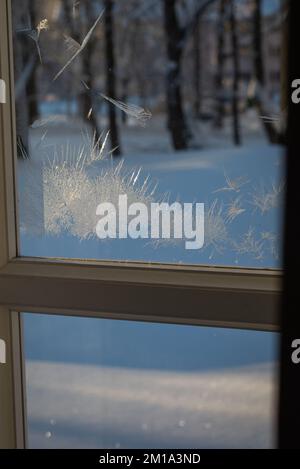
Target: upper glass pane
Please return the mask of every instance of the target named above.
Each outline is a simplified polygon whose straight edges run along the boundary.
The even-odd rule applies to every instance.
[[[286,66],[284,2],[277,0],[241,0],[229,1],[173,0],[149,1],[53,0],[49,2],[12,0],[13,18],[18,173],[20,255],[74,258],[84,258],[276,268],[281,266],[281,228],[285,181],[284,141],[286,105],[284,97]]]

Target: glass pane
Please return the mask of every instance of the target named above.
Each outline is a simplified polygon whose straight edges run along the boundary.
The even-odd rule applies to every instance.
[[[269,448],[275,446],[276,426],[277,358],[278,334],[271,333],[172,325],[165,325],[83,318],[58,317],[25,313],[24,319],[29,448]]]
[[[88,258],[196,264],[232,265],[256,267],[281,267],[282,206],[285,184],[284,138],[286,107],[284,96],[286,67],[285,32],[286,18],[285,3],[278,0],[217,0],[210,2],[195,0],[129,1],[99,0],[55,0],[48,2],[13,0],[14,53],[18,157],[18,189],[20,224],[20,251],[22,255],[74,258]]]

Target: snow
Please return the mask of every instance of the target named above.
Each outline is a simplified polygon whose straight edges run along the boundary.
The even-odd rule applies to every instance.
[[[276,417],[277,366],[276,361],[278,337],[267,333],[173,325],[147,324],[131,322],[35,315],[26,315],[25,326],[27,390],[27,402],[29,417],[29,447],[75,447],[114,448],[117,443],[121,448],[144,447],[230,448],[234,447],[249,448],[272,447],[275,443],[274,425]],[[45,435],[51,431],[50,439]]]
[[[274,398],[272,389],[274,385],[272,367],[268,366],[230,370],[199,373],[171,372],[98,367],[87,365],[53,363],[54,362],[27,362],[27,373],[30,392],[28,403],[30,414],[29,441],[30,447],[49,448],[254,448],[268,448],[275,447],[275,436],[273,430],[276,420],[274,409]]]

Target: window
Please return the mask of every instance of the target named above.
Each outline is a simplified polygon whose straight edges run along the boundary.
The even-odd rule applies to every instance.
[[[237,23],[248,29],[252,17],[238,8],[222,9],[223,1],[199,12],[202,20],[195,24],[182,58],[184,82],[184,111],[193,118],[188,132],[189,118],[174,122],[174,96],[169,96],[176,83],[177,64],[172,62],[175,24],[170,24],[172,2],[162,2],[165,8],[141,13],[125,42],[121,35],[129,29],[122,22],[127,13],[122,11],[118,19],[112,17],[109,0],[102,16],[102,2],[94,1],[93,18],[84,13],[80,31],[74,30],[74,21],[78,19],[78,5],[65,1],[40,6],[35,19],[28,2],[1,0],[0,33],[0,75],[6,84],[6,102],[0,106],[0,183],[0,302],[0,338],[5,344],[6,364],[0,365],[1,399],[0,445],[8,447],[35,445],[39,438],[54,446],[53,430],[43,422],[32,444],[32,394],[35,390],[35,375],[46,371],[30,363],[31,341],[41,340],[43,328],[34,333],[34,326],[47,319],[60,333],[66,320],[71,330],[77,323],[114,324],[125,336],[131,328],[143,326],[143,330],[174,331],[180,336],[190,331],[196,336],[245,337],[249,344],[249,361],[257,355],[256,344],[261,341],[265,351],[272,350],[268,360],[275,366],[276,358],[274,333],[279,329],[278,308],[281,289],[280,252],[285,159],[281,143],[284,118],[280,113],[280,84],[278,79],[266,93],[273,107],[267,110],[261,96],[258,76],[248,81],[249,49],[245,46],[240,62],[242,80],[237,80]],[[132,202],[203,202],[205,206],[206,245],[203,250],[189,251],[174,236],[159,242],[147,239],[107,240],[90,239],[97,222],[95,209],[98,201],[111,202],[126,191],[130,192]],[[93,73],[86,70],[95,63],[86,59],[91,45],[109,44],[102,52],[108,71],[114,68],[110,30],[113,18],[117,22],[116,49],[127,48],[117,59],[128,61],[119,67],[127,72],[133,62],[136,67],[128,85],[126,77],[119,77],[120,92],[110,88],[113,82],[104,65],[94,90]],[[255,376],[262,381],[269,405],[273,397],[272,384],[275,374],[262,368]],[[124,162],[121,168],[117,149],[112,155],[116,137],[111,126],[116,120],[124,139]],[[194,90],[189,89],[193,67],[200,67],[203,48],[209,55],[204,77],[195,76]],[[261,16],[266,29],[278,13],[277,2],[269,2]],[[105,129],[98,144],[91,131],[94,118]],[[173,432],[187,432],[186,417],[172,414],[178,425]],[[274,435],[270,430],[266,441],[253,442],[265,447],[274,445]],[[271,65],[285,77],[284,66],[277,57]],[[99,153],[110,140],[106,160],[97,161]],[[224,37],[218,37],[213,30],[220,21],[224,26]],[[85,110],[85,132],[80,121],[79,101]],[[177,14],[187,22],[192,12],[178,9]],[[156,51],[162,49],[167,36],[166,62]],[[147,40],[147,54],[139,50],[141,39]],[[157,199],[152,199],[155,182],[161,186]],[[27,77],[35,69],[36,89]],[[25,402],[26,376],[27,380],[29,427]],[[104,183],[108,200],[96,190]],[[35,358],[40,361],[44,351],[37,347]],[[49,415],[49,426],[55,426],[58,418]],[[163,85],[165,74],[169,79],[167,96]],[[144,59],[140,61],[127,58],[129,52]],[[200,42],[197,33],[204,37],[202,50],[196,50]],[[213,83],[221,91],[215,101]],[[146,127],[136,127],[140,120],[146,121]],[[269,410],[268,427],[273,417],[273,410]],[[162,118],[168,114],[169,130]],[[81,338],[83,353],[88,343]],[[143,35],[143,23],[147,23],[147,34]],[[41,402],[44,417],[48,411]],[[221,435],[215,445],[222,446]],[[21,116],[30,111],[32,118]],[[113,444],[121,444],[119,435]],[[113,192],[117,185],[123,192]],[[68,38],[62,43],[63,31]],[[108,358],[114,357],[110,348]],[[167,345],[170,336],[165,332]]]

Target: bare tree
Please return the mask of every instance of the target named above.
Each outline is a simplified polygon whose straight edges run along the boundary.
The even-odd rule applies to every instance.
[[[28,80],[26,86],[26,91],[28,99],[28,106],[29,120],[31,124],[39,117],[38,100],[37,72],[39,62],[40,61],[36,60],[32,69]],[[37,24],[37,14],[36,10],[37,6],[35,0],[33,0],[28,3],[30,21],[32,26],[35,27]],[[26,48],[25,53],[25,63],[30,59],[30,48]],[[31,39],[27,39],[27,41]]]
[[[265,74],[263,61],[262,38],[262,0],[253,0],[254,4],[253,5],[253,59],[254,74],[258,87],[258,89],[256,93],[255,102],[258,112],[260,116],[265,116],[267,113],[265,109],[264,100]],[[265,131],[270,143],[277,143],[279,138],[278,133],[272,121],[267,119],[262,119]]]
[[[167,49],[167,58],[168,56],[166,86],[168,125],[171,134],[173,145],[176,150],[186,149],[189,145],[190,135],[184,112],[182,85],[181,81],[182,67],[182,60],[187,40],[202,16],[208,6],[216,0],[207,0],[192,2],[177,2],[177,0],[162,0],[164,13],[164,26]],[[181,18],[178,12],[179,6],[181,9]]]
[[[217,128],[221,128],[223,124],[223,120],[225,112],[224,105],[224,64],[225,52],[224,48],[225,42],[225,12],[226,0],[219,0],[219,6],[217,28],[217,62],[216,85],[216,95],[217,101],[216,112],[215,125]]]
[[[81,43],[81,35],[80,31],[81,27],[81,21],[78,20],[78,25],[74,17],[73,10],[73,0],[65,0],[62,2],[63,12],[63,25],[64,31],[68,33],[77,43]],[[67,87],[65,96],[70,100],[76,96],[74,91],[75,85],[75,79],[73,73],[69,80],[70,82],[68,87]],[[78,100],[78,106],[80,110],[81,104],[82,95],[75,98]],[[83,116],[84,119],[87,116]]]
[[[233,70],[232,100],[233,131],[233,137],[235,145],[240,145],[241,143],[240,121],[239,112],[239,82],[240,78],[239,61],[239,49],[237,29],[237,25],[235,11],[235,5],[234,0],[229,0],[229,18],[230,26],[231,46],[232,50]]]
[[[116,99],[116,71],[114,47],[114,0],[104,0],[105,10],[105,40],[106,62],[106,93],[110,98]],[[116,110],[115,106],[108,102],[109,116],[109,120],[111,148],[114,149],[114,156],[119,156],[121,152],[118,128]]]
[[[202,30],[201,17],[198,17],[196,23],[193,34],[193,45],[194,51],[193,49],[194,61],[194,91],[195,95],[194,106],[194,112],[195,118],[199,119],[201,115],[202,95],[201,97],[202,81],[202,46],[201,48],[202,42]]]
[[[177,151],[188,148],[188,134],[186,120],[184,115],[182,99],[181,74],[181,66],[183,51],[184,30],[180,27],[178,17],[176,11],[176,0],[164,0],[164,21],[167,46],[168,61],[167,66],[167,101],[168,127],[171,133],[174,147]]]
[[[93,76],[94,78],[93,68],[92,64],[95,46],[95,39],[91,38],[87,44],[82,54],[82,75],[87,86],[91,91],[93,88]],[[81,101],[83,119],[88,116],[97,138],[100,136],[100,131],[97,119],[97,114],[95,110],[97,108],[94,101],[93,93],[86,92],[82,94]],[[87,31],[90,27],[90,25],[94,23],[95,19],[93,13],[93,9],[92,0],[86,0],[83,5],[86,21],[87,27]]]
[[[24,35],[21,35],[18,31],[26,27],[28,20],[27,10],[28,6],[27,0],[26,0],[21,4],[19,4],[14,0],[15,3],[14,8],[17,13],[13,17],[15,35],[14,48],[14,71],[16,83],[15,89],[16,101],[16,106],[18,110],[16,114],[17,149],[18,158],[23,159],[29,157],[29,135],[28,131],[29,125],[28,99],[27,92],[27,84],[33,68],[35,64],[35,56],[33,55],[27,65],[25,62],[24,51]]]
[[[93,90],[94,79],[93,66],[92,66],[95,47],[96,39],[92,36],[81,54],[81,61],[82,77],[87,87],[83,88],[82,89],[78,97],[79,108],[83,119],[89,118],[92,127],[97,137],[100,135],[100,131],[96,113],[95,96],[92,91],[88,92],[87,90]],[[95,21],[96,18],[93,9],[93,0],[87,0],[79,4],[80,12],[80,16],[77,18],[74,17],[73,6],[73,0],[64,0],[63,4],[64,18],[64,26],[70,35],[77,43],[81,43],[81,35],[85,36],[91,26]],[[72,96],[72,89],[75,83],[77,89],[77,80],[72,77],[71,85],[69,89],[69,95]]]
[[[289,30],[289,14],[290,5],[288,0],[281,0],[280,5],[280,15],[282,23],[281,32],[281,72],[280,76],[281,98],[281,111],[285,112],[288,106],[289,94],[288,69],[288,52]]]
[[[135,59],[137,56],[136,48],[137,44],[137,34],[139,27],[139,18],[130,18],[131,10],[130,11],[131,4],[126,4],[123,8],[125,9],[120,12],[120,21],[117,39],[118,59],[119,73],[119,77],[121,88],[121,101],[125,104],[127,104],[129,95],[132,78],[136,76],[135,69]],[[128,117],[127,113],[123,112],[121,116],[123,125],[127,123]],[[128,28],[128,17],[130,20],[130,28]]]

